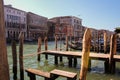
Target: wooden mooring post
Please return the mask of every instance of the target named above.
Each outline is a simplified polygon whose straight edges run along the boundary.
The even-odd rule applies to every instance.
[[[3,0],[0,0],[0,51],[1,49],[0,54],[0,80],[10,80],[9,75],[9,69],[7,55],[7,49],[6,45],[5,32],[5,27],[4,14],[4,5]]]
[[[66,34],[66,51],[68,51],[68,36]]]
[[[107,34],[108,33],[104,32],[104,52],[106,55],[107,51]]]
[[[57,50],[57,35],[55,35],[55,50]],[[55,55],[55,64],[58,65],[58,57],[59,56]]]
[[[23,46],[24,40],[24,36],[23,32],[20,32],[19,39],[19,60],[20,72],[20,80],[24,80],[24,72],[23,59]]]
[[[117,38],[116,40],[116,34],[113,34],[111,37],[110,47],[110,51],[109,64],[109,72],[111,73],[115,73],[115,62],[113,58],[113,57],[116,53],[116,49],[117,41],[116,42]]]
[[[83,44],[82,55],[81,70],[80,71],[80,80],[86,80],[87,71],[88,71],[89,57],[90,51],[91,37],[91,32],[89,28],[87,28],[84,34],[83,40]]]
[[[37,52],[41,52],[41,45],[42,41],[40,36],[38,39],[38,47]],[[40,61],[40,54],[38,54],[37,60]]]
[[[55,35],[55,50],[57,50],[57,35]]]
[[[16,80],[17,80],[17,54],[16,45],[16,41],[14,40],[12,40],[12,52],[13,64],[13,79]]]
[[[48,49],[48,40],[46,36],[44,39],[45,51],[49,50]],[[48,56],[49,55],[45,54],[45,59],[48,60]]]

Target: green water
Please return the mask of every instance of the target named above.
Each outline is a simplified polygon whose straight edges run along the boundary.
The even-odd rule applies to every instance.
[[[24,58],[24,67],[27,68],[34,68],[39,70],[48,71],[48,72],[54,69],[58,69],[74,72],[78,74],[78,78],[79,77],[80,65],[80,61],[82,60],[78,59],[77,58],[78,62],[77,65],[74,69],[74,67],[70,68],[68,66],[68,61],[66,57],[63,57],[64,61],[63,59],[63,63],[58,63],[60,64],[56,66],[55,64],[54,66],[54,56],[50,56],[48,57],[48,61],[45,60],[45,56],[43,55],[41,55],[41,61],[39,62],[38,63],[37,58],[36,56],[28,57]],[[93,60],[92,61],[92,65],[91,63],[92,68],[90,72],[88,72],[87,76],[87,80],[120,80],[120,63],[116,63],[117,68],[116,69],[116,73],[112,75],[108,74],[104,74],[104,63],[103,61]],[[31,43],[27,44],[24,44],[24,55],[31,54],[37,51],[37,43]],[[12,59],[11,46],[9,45],[7,46],[8,58],[9,65],[10,75],[10,80],[13,80],[12,65],[13,61],[12,63]],[[49,42],[48,45],[48,49],[52,49],[50,50],[54,49],[54,42]],[[25,75],[25,79],[23,80],[30,80],[29,77],[28,77],[26,72],[23,74]],[[42,77],[37,76],[37,80],[44,80],[44,78]],[[55,80],[66,80],[66,78],[60,77],[57,79]],[[18,74],[17,76],[18,80],[19,80],[19,67],[18,68]],[[61,45],[62,49],[64,49],[64,45],[62,43]],[[44,45],[42,45],[42,50],[44,50]],[[58,44],[59,49],[60,48],[60,44]],[[18,48],[18,43],[17,46],[17,51],[19,47]],[[17,65],[19,66],[19,64]],[[18,54],[18,51],[17,52]]]

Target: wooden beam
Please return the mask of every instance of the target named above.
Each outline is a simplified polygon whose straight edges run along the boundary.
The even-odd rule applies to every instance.
[[[82,55],[81,69],[80,72],[80,80],[86,80],[86,77],[88,69],[89,57],[90,52],[91,38],[91,32],[89,28],[87,28],[84,34],[83,41]]]
[[[6,80],[10,80],[9,75],[9,69],[7,55],[7,49],[6,45],[5,32],[5,27],[4,14],[4,5],[3,0],[0,0],[0,51],[1,49],[0,54],[0,80],[4,80],[2,79]]]

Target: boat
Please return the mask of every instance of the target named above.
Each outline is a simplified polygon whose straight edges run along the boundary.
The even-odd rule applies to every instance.
[[[68,43],[68,45],[71,49],[78,50],[82,50],[82,44],[83,43],[79,44]]]
[[[69,42],[68,45],[68,47],[75,50],[82,50],[82,43],[71,41],[73,42]],[[65,45],[66,45],[65,41],[64,44]]]

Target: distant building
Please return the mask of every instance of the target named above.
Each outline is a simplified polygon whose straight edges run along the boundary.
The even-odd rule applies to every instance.
[[[27,13],[24,11],[14,8],[10,5],[5,5],[4,8],[4,13],[5,21],[5,25],[6,29],[5,27],[6,33],[6,38],[9,39],[13,39],[13,38],[17,40],[18,40],[18,36],[21,31],[24,33],[25,39],[27,36],[27,21],[26,17]]]
[[[82,26],[82,19],[78,18],[74,16],[62,16],[58,17],[55,17],[48,20],[52,21],[56,23],[55,32],[55,34],[60,34],[65,35],[63,37],[66,35],[74,37],[79,37],[80,33],[81,32],[83,27]]]
[[[28,32],[27,30],[28,34],[28,39],[32,39],[35,40],[39,38],[37,37],[42,37],[46,36],[48,31],[47,22],[48,19],[45,17],[35,14],[31,12],[28,12],[27,15],[27,28]]]
[[[54,40],[55,39],[54,35],[55,37],[55,23],[48,20],[47,24],[48,28],[48,33],[47,37],[48,35],[48,40]]]

